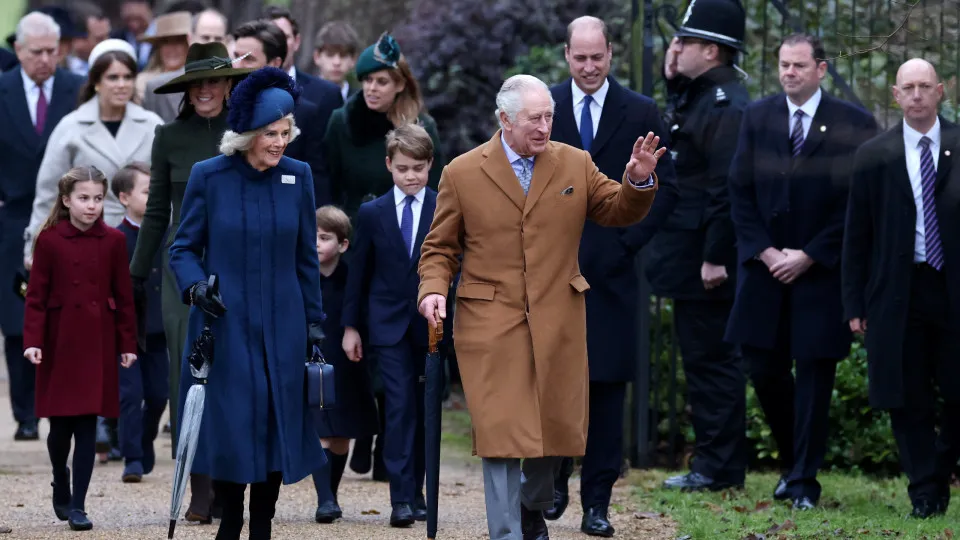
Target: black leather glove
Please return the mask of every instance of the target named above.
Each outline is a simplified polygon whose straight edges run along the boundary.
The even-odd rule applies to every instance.
[[[146,350],[146,331],[147,303],[146,284],[143,278],[132,276],[133,292],[133,298],[137,323],[137,339],[138,345],[141,350]]]
[[[225,314],[226,308],[219,293],[209,294],[207,282],[202,281],[194,284],[190,290],[190,298],[191,304],[199,308],[208,315],[214,318],[218,318]]]
[[[321,322],[317,322],[308,324],[308,342],[312,348],[313,344],[321,348],[325,340],[325,334],[323,330]]]

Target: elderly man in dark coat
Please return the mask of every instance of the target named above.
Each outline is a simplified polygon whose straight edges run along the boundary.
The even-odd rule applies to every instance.
[[[951,164],[960,148],[960,127],[937,116],[937,108],[944,92],[934,67],[923,59],[911,59],[900,67],[892,94],[904,112],[903,122],[862,145],[855,158],[843,245],[842,278],[844,316],[853,332],[864,334],[868,353],[870,405],[889,410],[903,468],[910,481],[908,489],[915,517],[922,518],[945,514],[950,498],[950,481],[960,455],[960,251],[960,172]],[[945,402],[937,432],[937,396]]]
[[[21,65],[0,76],[0,126],[5,126],[0,131],[0,327],[5,339],[5,352],[13,413],[18,425],[15,440],[36,440],[38,436],[34,404],[35,369],[22,355],[24,301],[13,289],[15,276],[22,263],[24,242],[21,232],[27,227],[31,215],[37,176],[49,136],[59,121],[76,107],[78,94],[84,79],[56,67],[59,60],[58,45],[60,34],[58,26],[49,15],[33,12],[22,18],[17,26],[15,46]]]
[[[780,80],[785,92],[754,103],[747,107],[729,180],[731,205],[738,247],[738,289],[725,338],[739,345],[780,454],[782,477],[774,491],[774,499],[792,499],[796,508],[805,510],[817,505],[821,491],[816,475],[826,452],[828,417],[837,361],[848,355],[852,336],[843,320],[840,293],[840,254],[852,156],[860,144],[876,134],[876,122],[867,111],[824,93],[819,86],[827,67],[823,47],[816,37],[799,34],[787,37],[779,49]],[[791,374],[796,359],[796,378]]]
[[[592,286],[586,294],[587,340],[590,378],[590,414],[587,447],[582,463],[581,502],[585,514],[580,528],[586,533],[606,536],[615,533],[607,515],[613,486],[619,477],[622,464],[624,406],[627,384],[633,380],[637,364],[637,345],[636,338],[638,309],[646,305],[639,295],[639,281],[635,261],[637,255],[672,211],[679,199],[672,160],[665,159],[658,162],[656,172],[661,183],[650,213],[641,223],[625,228],[608,228],[589,221],[585,223],[579,254],[581,272]],[[586,15],[571,22],[568,28],[565,55],[572,77],[550,89],[557,104],[552,139],[588,151],[600,171],[610,178],[622,178],[624,161],[636,139],[648,132],[666,134],[657,106],[653,100],[623,87],[609,74],[612,57],[612,50],[604,21]],[[544,512],[547,519],[560,519],[569,501],[568,480],[573,468],[572,458],[565,458],[556,478],[554,509]],[[669,140],[663,135],[660,143],[669,148]]]

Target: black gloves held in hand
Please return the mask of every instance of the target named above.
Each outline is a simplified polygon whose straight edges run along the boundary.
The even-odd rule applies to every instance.
[[[225,314],[226,308],[219,293],[209,294],[209,288],[207,282],[203,281],[194,284],[190,290],[190,298],[191,304],[199,308],[205,313],[211,317],[218,318]]]
[[[322,347],[322,345],[325,340],[325,335],[320,322],[308,323],[308,343],[311,348],[314,344],[318,347]]]

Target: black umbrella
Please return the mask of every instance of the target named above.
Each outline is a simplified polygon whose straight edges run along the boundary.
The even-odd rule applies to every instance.
[[[444,383],[443,361],[438,349],[438,343],[442,340],[443,328],[442,323],[437,325],[435,329],[430,329],[428,353],[425,360],[425,387],[424,391],[425,401],[424,413],[425,429],[426,496],[427,510],[427,538],[431,540],[436,539],[438,514],[440,450],[442,402]]]
[[[187,393],[179,426],[179,438],[176,455],[176,461],[172,488],[168,539],[172,539],[198,444],[199,432],[203,414],[205,397],[205,390],[214,356],[214,338],[211,328],[214,316],[204,313],[204,327],[192,346],[188,362],[194,381]],[[218,276],[214,274],[209,277],[206,293],[210,299],[218,295]]]

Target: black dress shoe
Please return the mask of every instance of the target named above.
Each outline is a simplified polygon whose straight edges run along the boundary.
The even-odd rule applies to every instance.
[[[372,453],[373,437],[363,437],[355,441],[352,455],[349,464],[351,470],[358,474],[364,475],[370,472],[372,459]]]
[[[594,507],[587,510],[583,517],[581,525],[581,531],[590,536],[613,538],[615,531],[614,527],[609,522],[606,509],[602,507]]]
[[[549,540],[549,535],[542,511],[529,510],[521,503],[521,528],[523,540]]]
[[[91,530],[93,526],[92,522],[87,517],[86,513],[80,510],[71,510],[69,513],[68,524],[70,529],[76,531],[84,531]]]
[[[935,501],[923,499],[919,499],[913,503],[913,509],[910,515],[911,518],[922,519],[927,519],[945,514],[946,509],[944,504],[940,501]]]
[[[34,423],[24,423],[19,425],[15,433],[14,438],[15,441],[34,441],[39,439],[39,435],[37,425]]]
[[[342,517],[342,510],[335,501],[325,501],[318,506],[315,513],[315,521],[318,523],[327,524],[332,523],[336,520]]]
[[[414,517],[416,521],[427,521],[427,508],[424,496],[422,494],[418,494],[415,499],[414,504],[412,508]]]
[[[686,492],[705,491],[720,491],[730,488],[742,488],[744,484],[734,484],[727,482],[716,481],[699,473],[693,472],[687,474],[671,477],[664,481],[663,487],[670,489],[679,489]]]
[[[795,498],[793,504],[793,510],[805,511],[814,509],[816,506],[816,504],[810,497],[804,496],[803,497]]]
[[[572,474],[573,468],[573,458],[563,458],[562,462],[555,477],[554,496],[554,507],[543,512],[544,518],[552,521],[557,520],[562,517],[569,503],[569,479]]]
[[[52,503],[56,517],[61,521],[67,521],[69,516],[71,499],[72,497],[69,482],[70,472],[68,467],[65,477],[66,481],[61,483],[54,482],[50,483],[53,488]]]
[[[785,500],[789,499],[789,494],[787,490],[787,483],[786,476],[781,476],[777,483],[773,493],[773,498],[778,501]]]
[[[406,503],[395,503],[390,517],[390,525],[393,527],[407,527],[415,523],[414,515],[410,505]]]

